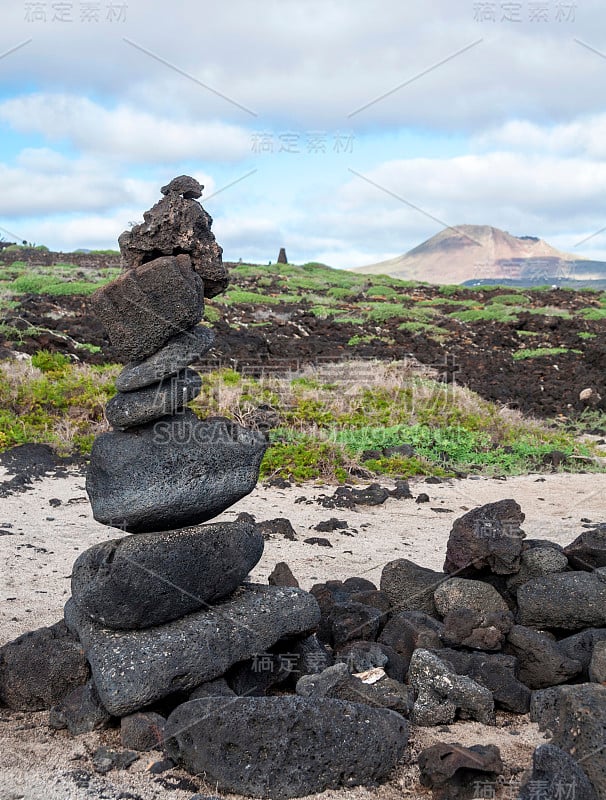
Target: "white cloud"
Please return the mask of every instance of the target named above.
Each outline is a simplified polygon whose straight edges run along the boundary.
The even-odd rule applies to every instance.
[[[52,140],[66,140],[84,153],[107,156],[132,163],[181,162],[188,159],[232,161],[247,157],[251,151],[251,134],[243,129],[219,122],[189,123],[155,115],[124,104],[108,109],[82,96],[63,94],[50,94],[36,93],[7,100],[0,104],[0,119],[10,124],[13,129],[21,133],[42,134]]]

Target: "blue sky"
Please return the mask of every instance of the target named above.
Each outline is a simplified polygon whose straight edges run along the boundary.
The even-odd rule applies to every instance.
[[[362,266],[401,254],[450,224],[490,224],[518,235],[538,235],[564,251],[606,260],[606,183],[606,10],[597,0],[504,2],[380,0],[228,0],[223,4],[194,0],[98,0],[31,2],[3,0],[0,17],[0,227],[27,240],[58,249],[116,247],[117,236],[160,197],[159,188],[177,174],[190,173],[206,184],[202,202],[215,221],[213,228],[227,260],[269,261],[285,246],[291,262],[319,260],[337,267]]]

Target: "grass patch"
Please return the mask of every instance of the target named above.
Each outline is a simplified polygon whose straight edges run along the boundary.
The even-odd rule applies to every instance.
[[[473,323],[479,321],[495,321],[505,323],[514,323],[519,320],[513,309],[507,306],[497,305],[492,305],[487,307],[451,312],[449,316],[463,322]]]
[[[582,354],[582,350],[572,350],[568,348],[560,347],[550,348],[544,347],[546,348],[527,349],[523,349],[513,353],[514,360],[522,360],[557,355],[571,352],[573,353]]]
[[[577,314],[587,320],[597,321],[601,321],[606,319],[606,308],[589,307],[591,308],[584,308],[578,311]]]

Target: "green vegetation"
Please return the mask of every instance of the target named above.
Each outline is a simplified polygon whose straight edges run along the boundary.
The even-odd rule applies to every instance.
[[[75,295],[89,295],[119,275],[121,270],[117,268],[83,269],[76,264],[66,263],[59,263],[49,266],[36,265],[35,268],[23,261],[16,261],[9,265],[0,265],[0,294],[16,297],[27,294],[56,296]]]
[[[478,321],[493,321],[505,323],[513,322],[517,322],[517,317],[513,309],[508,306],[496,304],[481,308],[450,312],[449,316],[462,322],[472,323]]]
[[[551,348],[545,347],[546,348],[528,349],[523,349],[513,353],[514,360],[519,360],[543,357],[548,356],[557,355],[570,352],[579,354],[583,352],[579,350],[572,350],[562,347]]]

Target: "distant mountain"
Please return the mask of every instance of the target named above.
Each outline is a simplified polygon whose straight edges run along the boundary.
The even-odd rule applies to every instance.
[[[532,236],[517,237],[492,226],[461,225],[456,227],[447,228],[403,255],[386,261],[354,269],[356,273],[385,274],[404,279],[440,283],[457,284],[484,279],[493,280],[523,281],[528,284],[569,280],[606,280],[606,263],[580,259],[576,256],[558,251],[542,239]]]

